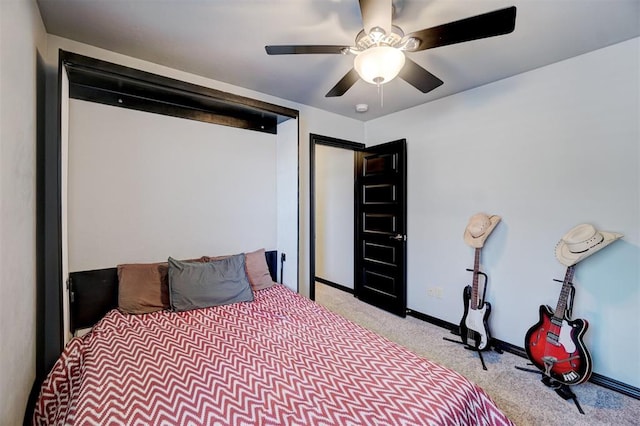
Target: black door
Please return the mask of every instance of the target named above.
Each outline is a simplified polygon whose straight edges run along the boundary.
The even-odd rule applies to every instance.
[[[406,316],[406,139],[366,148],[358,154],[356,165],[356,197],[355,220],[356,224],[355,273],[355,295],[361,300],[403,317]]]

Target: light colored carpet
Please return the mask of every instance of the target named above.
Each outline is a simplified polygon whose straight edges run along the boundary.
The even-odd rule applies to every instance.
[[[540,425],[548,426],[555,425],[571,426],[594,425],[640,425],[640,401],[589,382],[570,387],[576,395],[585,414],[580,414],[573,401],[563,399],[540,381],[541,375],[517,370],[515,366],[535,368],[527,365],[528,360],[510,353],[499,354],[493,351],[482,352],[488,371],[483,370],[477,353],[465,349],[462,345],[444,340],[443,337],[457,338],[446,329],[412,317],[401,318],[359,301],[351,294],[316,282],[316,301],[330,310],[409,349],[418,355],[457,371],[483,388],[510,419],[519,426]]]

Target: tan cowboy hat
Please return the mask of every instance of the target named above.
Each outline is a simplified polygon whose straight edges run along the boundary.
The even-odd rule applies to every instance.
[[[464,241],[472,247],[477,248],[483,247],[485,241],[489,235],[500,221],[502,217],[495,215],[489,216],[484,213],[477,213],[471,217],[464,233]]]
[[[566,233],[557,244],[555,250],[555,254],[560,263],[566,266],[571,266],[600,250],[623,236],[622,234],[612,232],[598,231],[593,225],[584,223],[576,226]]]

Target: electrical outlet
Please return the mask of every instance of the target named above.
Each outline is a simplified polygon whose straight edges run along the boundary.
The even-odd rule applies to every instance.
[[[438,298],[441,299],[443,295],[443,288],[441,287],[429,287],[427,290],[427,295],[430,297]]]

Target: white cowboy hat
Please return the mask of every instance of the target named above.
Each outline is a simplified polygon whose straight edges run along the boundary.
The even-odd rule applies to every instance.
[[[571,266],[600,250],[623,236],[622,234],[612,232],[598,231],[593,225],[584,223],[576,226],[566,233],[557,244],[555,250],[555,254],[560,263],[566,266]]]
[[[471,217],[464,233],[464,241],[473,248],[482,248],[486,239],[500,221],[502,217],[495,215],[489,216],[484,213],[477,213]]]

